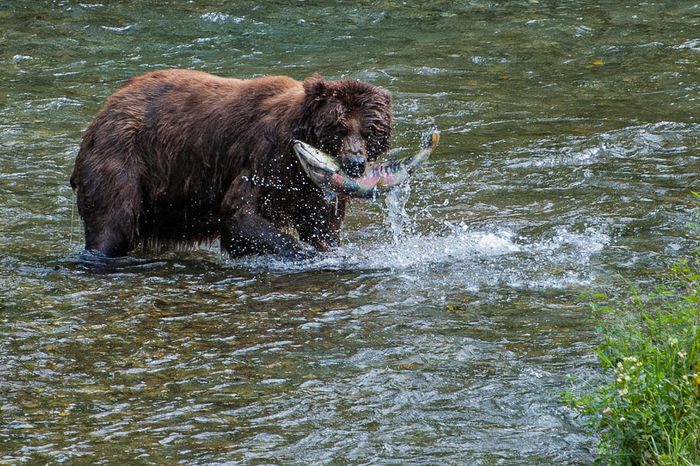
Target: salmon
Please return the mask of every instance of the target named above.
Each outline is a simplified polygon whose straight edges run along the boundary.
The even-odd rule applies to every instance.
[[[439,143],[439,131],[432,129],[423,135],[420,150],[417,154],[404,158],[381,163],[377,162],[368,165],[363,175],[357,178],[350,177],[344,172],[336,159],[330,155],[302,141],[294,140],[293,145],[294,151],[308,177],[320,188],[356,198],[372,198],[379,194],[386,192],[405,182],[418,166],[427,160]]]

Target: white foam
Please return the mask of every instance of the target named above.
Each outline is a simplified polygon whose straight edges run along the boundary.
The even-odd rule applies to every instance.
[[[236,265],[275,272],[290,273],[318,270],[348,270],[384,272],[388,280],[400,280],[413,287],[433,289],[437,281],[472,292],[504,286],[516,289],[562,289],[589,285],[595,277],[591,264],[593,258],[602,251],[611,238],[600,229],[591,227],[579,232],[562,226],[556,226],[536,237],[519,236],[508,228],[485,231],[472,230],[465,225],[452,226],[446,234],[419,234],[405,235],[399,239],[365,244],[360,241],[347,244],[329,253],[325,253],[314,259],[300,262],[291,262],[273,258],[254,258],[237,261]]]

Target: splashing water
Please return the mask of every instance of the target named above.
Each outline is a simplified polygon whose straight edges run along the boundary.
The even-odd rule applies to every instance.
[[[272,257],[255,257],[237,261],[233,264],[252,270],[291,273],[319,270],[359,270],[374,271],[391,270],[399,273],[405,288],[409,287],[415,292],[430,293],[436,282],[474,292],[493,290],[498,287],[539,290],[562,289],[591,285],[597,277],[596,258],[613,240],[602,226],[574,227],[555,225],[548,229],[539,229],[534,232],[518,231],[511,226],[496,223],[486,230],[475,229],[464,222],[443,221],[438,231],[420,231],[417,220],[407,210],[411,192],[411,183],[406,183],[387,194],[383,201],[384,226],[387,234],[358,240],[347,242],[337,249],[306,261],[291,262]]]
[[[388,227],[391,234],[393,245],[397,246],[410,235],[415,234],[416,226],[406,210],[406,203],[408,202],[411,192],[411,183],[407,182],[388,192],[384,200],[386,206],[384,224]]]

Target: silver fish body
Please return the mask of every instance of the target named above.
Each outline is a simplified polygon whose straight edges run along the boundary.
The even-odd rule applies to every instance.
[[[363,175],[357,178],[349,177],[343,170],[335,158],[324,152],[310,145],[298,140],[293,141],[293,148],[307,176],[318,186],[323,189],[358,198],[372,198],[401,184],[412,174],[419,165],[429,158],[439,141],[439,131],[433,129],[423,135],[421,149],[417,154],[402,159],[370,164]]]

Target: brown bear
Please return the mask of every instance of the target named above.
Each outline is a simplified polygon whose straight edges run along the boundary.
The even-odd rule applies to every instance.
[[[221,248],[234,257],[268,252],[298,259],[337,246],[347,200],[343,196],[331,201],[307,178],[293,152],[292,143],[296,138],[334,155],[348,175],[358,177],[363,173],[366,164],[389,149],[392,128],[391,95],[385,90],[357,80],[330,81],[316,76],[300,82],[282,75],[243,80],[219,77],[204,72],[188,70],[162,70],[132,78],[109,98],[104,106],[85,131],[70,182],[76,192],[79,212],[85,224],[85,251],[111,257],[123,256],[140,245],[144,250],[169,246],[186,247],[220,238]],[[298,238],[287,231],[296,231]]]

